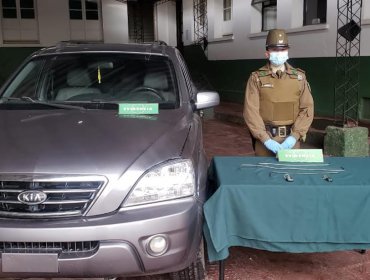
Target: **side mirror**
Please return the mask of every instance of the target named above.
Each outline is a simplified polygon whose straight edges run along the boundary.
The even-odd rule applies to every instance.
[[[196,101],[195,106],[197,110],[204,109],[212,107],[219,105],[220,101],[219,95],[217,92],[211,91],[200,91],[202,92],[198,92],[196,96]]]

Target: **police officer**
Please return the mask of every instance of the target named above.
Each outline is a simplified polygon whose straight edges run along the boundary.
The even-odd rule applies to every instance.
[[[268,60],[267,64],[250,75],[246,87],[244,109],[243,115],[246,123],[251,133],[254,144],[254,148],[256,156],[274,156],[279,150],[283,149],[300,148],[300,142],[305,140],[307,132],[313,120],[313,99],[310,90],[304,71],[298,68],[294,68],[287,63],[289,46],[287,36],[284,30],[280,29],[275,29],[269,31],[266,41],[266,50],[265,55]]]

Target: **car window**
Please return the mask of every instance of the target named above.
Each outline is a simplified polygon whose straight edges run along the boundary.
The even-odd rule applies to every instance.
[[[44,61],[40,59],[35,59],[25,65],[22,69],[7,88],[2,96],[9,97],[13,97],[18,98],[24,96],[35,98],[37,95],[37,87],[39,79],[40,74],[44,64]]]
[[[7,88],[4,96],[11,97],[19,97],[28,96],[44,102],[80,103],[98,102],[121,103],[158,103],[165,108],[173,108],[178,106],[178,91],[172,64],[168,57],[152,55],[109,53],[82,53],[78,54],[71,54],[49,55],[30,62],[20,71],[16,78]],[[42,70],[34,71],[33,69],[40,67],[41,61],[47,65]],[[34,77],[38,71],[42,71],[41,78],[35,79]]]

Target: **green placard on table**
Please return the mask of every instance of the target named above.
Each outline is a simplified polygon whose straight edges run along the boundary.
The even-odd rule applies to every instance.
[[[322,149],[284,149],[286,150],[282,150],[278,151],[278,160],[282,162],[324,162]]]
[[[159,108],[158,103],[120,103],[119,106],[119,114],[122,115],[141,115],[154,114],[158,114],[159,110]]]

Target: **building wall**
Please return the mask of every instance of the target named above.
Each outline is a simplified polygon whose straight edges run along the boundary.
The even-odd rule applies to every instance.
[[[207,0],[207,7],[209,44],[206,53],[206,57],[199,58],[199,52],[194,53],[194,58],[188,55],[187,60],[194,65],[192,61],[196,59],[196,67],[192,67],[192,71],[200,82],[220,92],[222,101],[243,102],[245,84],[251,72],[264,64],[264,48],[266,32],[261,32],[260,13],[251,5],[251,0],[233,0],[232,13],[233,20],[225,25],[222,21],[222,0]],[[315,101],[315,113],[321,115],[333,115],[334,97],[336,42],[337,0],[328,0],[327,17],[327,23],[313,26],[302,27],[303,17],[302,13],[303,0],[278,0],[278,12],[277,17],[278,27],[287,30],[291,46],[290,53],[290,62],[296,67],[304,69],[310,83]],[[3,44],[1,31],[0,35],[0,84],[16,68],[26,55],[41,47],[53,45],[60,40],[71,40],[71,32],[68,5],[68,0],[36,0],[38,27],[39,44]],[[128,43],[128,31],[127,4],[114,0],[102,0],[101,15],[102,41],[109,43]],[[360,110],[363,117],[370,119],[370,110],[365,109],[370,106],[370,51],[370,1],[363,0],[361,44],[360,89]],[[175,45],[176,35],[174,2],[164,2],[157,11],[156,18],[157,22],[156,39],[165,41],[171,45]],[[194,40],[194,23],[193,0],[183,0],[183,40],[190,50]]]
[[[171,1],[167,1],[169,2],[161,3],[155,6],[155,28],[156,40],[164,41],[171,46],[177,46],[176,14],[176,3]]]
[[[128,30],[128,21],[127,8],[127,4],[113,0],[104,0],[102,4],[103,31],[104,37],[104,43],[128,43],[128,37],[129,39]]]
[[[206,81],[208,85],[219,92],[223,101],[243,103],[246,82],[251,72],[263,66],[266,62],[264,58],[266,36],[268,32],[260,32],[261,28],[260,12],[251,6],[251,1],[239,0],[233,0],[232,12],[233,16],[232,25],[232,35],[223,34],[222,28],[222,0],[208,0],[208,48],[205,54],[208,59],[199,59],[200,53],[192,51],[191,42],[184,39],[184,43],[188,45],[187,51],[196,57],[186,56],[196,77],[203,76],[201,83]],[[332,116],[334,112],[334,101],[336,54],[337,15],[337,0],[327,0],[327,23],[303,27],[303,0],[277,0],[277,28],[283,28],[287,31],[291,47],[289,51],[289,61],[293,66],[305,69],[315,102],[315,115]],[[362,10],[361,55],[359,74],[360,80],[359,96],[360,108],[360,119],[370,120],[370,88],[370,47],[370,1],[364,0]],[[187,15],[192,13],[193,5],[188,3],[184,8],[184,28],[192,26],[193,19]],[[200,68],[202,73],[198,73]]]
[[[69,40],[70,36],[69,21],[69,16],[68,1],[62,0],[54,0],[48,1],[38,0],[36,5],[38,22],[39,36],[40,46],[49,46],[54,44],[59,41]]]
[[[80,40],[101,41],[107,43],[129,43],[128,16],[127,2],[113,0],[101,0],[101,16],[100,21],[79,21],[69,19],[69,7],[68,0],[35,0],[35,6],[36,20],[31,20],[37,22],[38,43],[31,41],[3,43],[3,32],[0,33],[0,47],[43,47],[53,45],[60,41],[75,40]],[[176,30],[176,2],[172,1],[158,3],[156,7],[155,15],[156,19],[156,40],[164,40],[168,45],[176,46],[177,42]],[[5,28],[5,22],[9,22],[9,20],[3,20],[0,15],[0,31]],[[146,24],[153,29],[153,22],[147,22]],[[190,34],[188,42],[192,42],[192,35]],[[192,28],[188,26],[187,30],[191,32]],[[28,20],[21,20],[26,24]],[[16,26],[17,19],[13,21]],[[149,15],[144,15],[146,19]],[[189,4],[189,1],[183,1]],[[86,31],[84,35],[83,28]],[[151,18],[154,15],[150,14]]]
[[[251,5],[251,1],[239,0],[233,0],[232,12],[233,18],[231,23],[232,35],[229,35],[228,26],[225,27],[222,16],[222,4],[223,0],[207,0],[208,10],[207,9],[208,22],[208,40],[209,42],[207,55],[209,60],[227,60],[264,58],[264,45],[267,32],[261,32],[261,16],[259,11]],[[337,10],[337,0],[327,0],[327,23],[308,26],[303,26],[303,0],[279,0],[277,3],[277,26],[286,30],[288,34],[291,46],[290,55],[292,58],[315,57],[336,57]],[[366,56],[370,56],[370,49],[368,46],[370,43],[370,1],[363,0],[363,4],[361,42],[361,55]],[[187,15],[192,14],[192,0],[187,0],[186,6],[184,2],[184,33],[192,27],[194,21],[192,17]],[[193,43],[188,38],[184,38],[185,46]]]
[[[251,59],[229,60],[208,60],[200,46],[187,46],[185,49],[185,58],[187,62],[198,89],[218,90],[222,101],[229,102],[243,103],[246,84],[251,72],[257,69],[266,63],[266,59]],[[334,71],[336,64],[336,57],[318,57],[314,58],[296,58],[289,60],[293,66],[305,69],[310,85],[315,103],[315,115],[329,117],[333,116],[334,104],[334,94],[335,78]],[[359,75],[360,79],[359,97],[359,119],[366,121],[370,121],[370,66],[370,56],[365,56],[361,58]]]
[[[77,40],[101,41],[107,43],[129,43],[128,14],[127,4],[120,0],[101,0],[100,21],[74,21],[69,19],[69,0],[35,0],[35,8],[36,20],[32,20],[33,23],[37,22],[36,30],[37,36],[37,40],[31,40],[20,42],[3,42],[3,30],[6,29],[16,33],[18,27],[16,23],[19,20],[3,20],[1,10],[0,11],[0,65],[2,65],[0,72],[0,86],[10,74],[23,60],[27,56],[37,49],[53,45],[60,41]],[[174,1],[162,2],[157,7],[156,15],[157,33],[156,40],[164,40],[167,44],[175,46],[177,44],[176,13],[176,4]],[[151,15],[145,14],[146,23],[149,29],[153,30],[153,10],[149,8],[145,12]],[[27,32],[27,20],[22,20],[24,31]],[[153,41],[153,32],[151,32],[149,40]],[[148,7],[152,3],[145,2]],[[14,24],[14,26],[9,26],[9,22]]]

